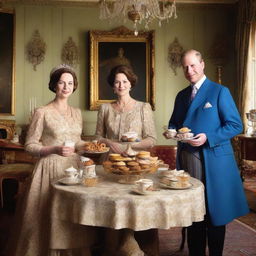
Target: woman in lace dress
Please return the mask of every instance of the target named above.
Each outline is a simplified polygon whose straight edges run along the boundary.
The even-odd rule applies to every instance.
[[[134,99],[130,96],[130,92],[137,82],[137,76],[135,75],[130,67],[123,65],[119,65],[112,69],[108,77],[108,82],[117,96],[117,100],[115,102],[111,103],[102,104],[99,109],[97,122],[96,133],[100,140],[108,145],[112,152],[123,153],[126,149],[127,145],[120,142],[123,134],[130,131],[138,133],[139,142],[132,143],[132,149],[137,150],[145,150],[151,148],[156,142],[156,137],[155,126],[151,107],[149,103],[140,102]]]
[[[36,164],[25,194],[18,207],[16,222],[14,226],[14,234],[10,240],[8,256],[38,256],[91,255],[87,247],[92,239],[93,235],[93,231],[90,232],[90,242],[86,236],[88,227],[69,223],[62,225],[67,230],[56,228],[50,218],[51,202],[51,183],[64,176],[64,170],[72,166],[78,168],[77,164],[78,156],[75,152],[83,143],[81,139],[82,127],[82,119],[80,110],[72,107],[68,104],[68,100],[71,95],[77,88],[78,84],[76,75],[72,69],[66,65],[62,65],[52,70],[50,76],[49,89],[56,94],[54,100],[45,106],[37,108],[31,122],[26,139],[25,148],[31,154],[39,157],[39,161]],[[75,147],[64,146],[65,141],[71,141],[75,142]],[[68,248],[77,248],[72,250]]]
[[[117,96],[116,102],[103,104],[99,108],[97,123],[96,134],[99,140],[109,146],[112,152],[126,154],[127,144],[120,142],[123,134],[127,132],[134,132],[138,134],[139,142],[135,142],[131,144],[132,149],[136,151],[150,149],[156,142],[156,133],[152,110],[150,104],[138,101],[134,99],[130,96],[130,92],[137,82],[137,77],[134,73],[131,68],[125,65],[119,65],[112,69],[108,77],[108,83],[113,88],[114,92]],[[137,232],[135,232],[136,241],[133,237],[133,230],[124,230],[120,231],[108,229],[105,236],[107,240],[106,244],[112,244],[112,246],[105,249],[105,254],[110,256],[119,255],[139,256],[144,254],[146,251],[146,255],[153,256],[158,255],[158,237],[157,230],[152,230]],[[137,244],[136,240],[138,241],[139,245]]]

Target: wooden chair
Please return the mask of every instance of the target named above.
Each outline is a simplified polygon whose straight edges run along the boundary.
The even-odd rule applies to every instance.
[[[11,164],[1,164],[0,167],[0,187],[1,201],[1,205],[2,209],[4,205],[4,201],[3,184],[4,180],[8,179],[12,179],[17,181],[18,183],[18,189],[17,196],[21,194],[23,190],[24,181],[30,176],[33,170],[34,165],[33,164],[25,163],[13,163]]]
[[[4,180],[15,180],[18,185],[18,190],[15,197],[20,195],[24,189],[24,182],[31,174],[33,170],[34,164],[36,162],[37,158],[30,156],[24,149],[23,145],[17,144],[12,143],[7,140],[0,140],[0,159],[2,164],[0,164],[0,195],[1,193],[0,201],[2,209],[4,205],[4,195],[3,186]]]

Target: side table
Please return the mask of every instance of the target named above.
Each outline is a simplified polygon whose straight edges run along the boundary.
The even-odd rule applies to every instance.
[[[256,152],[255,154],[256,146],[256,137],[248,136],[244,134],[241,134],[234,137],[233,142],[234,148],[238,162],[239,167],[241,171],[241,176],[244,180],[244,176],[247,175],[252,176],[256,175],[256,169],[252,166],[249,165],[245,163],[246,161],[244,160],[256,161]]]

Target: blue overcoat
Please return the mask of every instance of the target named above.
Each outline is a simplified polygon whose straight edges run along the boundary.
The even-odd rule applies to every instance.
[[[224,225],[236,218],[243,215],[247,214],[249,211],[236,161],[230,139],[236,135],[242,132],[242,124],[239,113],[228,88],[206,79],[200,88],[191,104],[190,105],[191,85],[179,92],[176,98],[173,113],[169,122],[169,127],[178,129],[185,126],[190,128],[194,134],[205,133],[207,137],[207,142],[202,146],[202,150],[204,158],[205,172],[205,181],[206,195],[210,217],[214,226]],[[178,149],[178,155],[181,145],[179,142]],[[179,161],[177,161],[177,170],[179,167]]]

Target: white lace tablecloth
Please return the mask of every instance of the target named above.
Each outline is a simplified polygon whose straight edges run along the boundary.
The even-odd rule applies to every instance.
[[[134,185],[122,184],[117,183],[111,174],[106,174],[103,170],[102,166],[97,166],[96,171],[101,180],[96,187],[86,187],[82,185],[65,186],[57,183],[53,184],[52,219],[58,219],[62,221],[91,226],[96,226],[107,227],[117,229],[128,228],[136,231],[154,228],[159,229],[168,229],[171,227],[185,227],[191,225],[193,222],[202,221],[205,213],[204,192],[204,185],[198,180],[191,178],[192,187],[184,190],[180,190],[162,189],[149,195],[138,195],[131,192]],[[157,183],[159,178],[155,175],[150,177]]]

